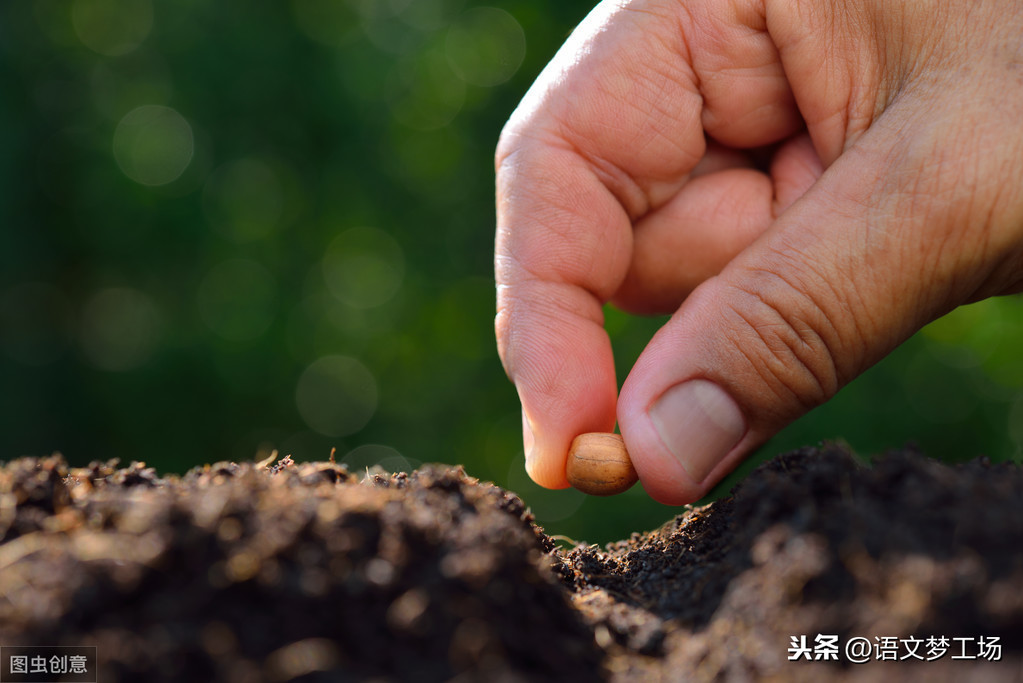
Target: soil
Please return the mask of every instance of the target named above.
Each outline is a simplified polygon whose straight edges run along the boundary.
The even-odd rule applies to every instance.
[[[335,463],[218,463],[165,477],[137,462],[121,469],[115,460],[74,469],[59,456],[15,459],[0,468],[0,643],[7,645],[96,645],[102,681],[411,681],[890,680],[1023,681],[1023,467],[979,460],[950,468],[907,449],[864,463],[840,446],[827,445],[782,455],[756,470],[724,499],[686,511],[658,529],[606,546],[557,547],[515,494],[469,477],[458,467],[426,466],[410,474],[371,472],[356,476]],[[837,661],[793,657],[804,635],[809,657],[826,654],[816,636],[837,636]],[[874,648],[866,663],[852,663],[845,647],[859,637]],[[931,636],[950,639],[941,657]]]

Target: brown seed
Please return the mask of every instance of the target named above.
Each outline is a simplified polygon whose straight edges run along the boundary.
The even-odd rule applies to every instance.
[[[624,492],[638,480],[638,476],[633,466],[621,436],[613,433],[585,433],[576,437],[570,447],[566,469],[566,475],[569,482],[574,488],[591,495],[608,496]]]

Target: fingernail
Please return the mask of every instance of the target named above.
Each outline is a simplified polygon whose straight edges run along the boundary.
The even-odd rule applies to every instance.
[[[745,434],[746,426],[743,415],[731,397],[714,383],[704,380],[690,380],[667,390],[648,411],[662,442],[684,468],[694,482],[702,482],[716,465],[729,453]]]
[[[535,442],[535,438],[529,421],[523,409],[522,414],[523,442],[526,464],[529,465],[533,458],[533,451]]]

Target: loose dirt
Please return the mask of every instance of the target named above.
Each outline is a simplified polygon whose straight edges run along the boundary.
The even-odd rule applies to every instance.
[[[218,463],[165,477],[137,462],[121,469],[115,461],[74,469],[59,456],[17,459],[0,467],[0,643],[7,645],[96,645],[102,681],[426,681],[661,680],[1022,681],[1023,669],[1023,467],[980,460],[950,468],[909,450],[889,453],[868,465],[837,445],[782,455],[756,470],[724,499],[686,511],[660,528],[605,547],[560,547],[538,525],[517,495],[470,477],[459,467],[427,466],[409,474],[351,473],[335,463]],[[868,648],[865,663],[853,663],[852,642]]]

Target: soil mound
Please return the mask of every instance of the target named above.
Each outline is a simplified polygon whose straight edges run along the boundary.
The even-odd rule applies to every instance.
[[[1023,680],[1023,468],[980,460],[950,468],[910,451],[891,452],[868,467],[837,445],[782,455],[756,470],[724,500],[688,510],[660,528],[608,546],[561,549],[545,534],[516,495],[452,467],[427,466],[410,474],[370,473],[357,477],[335,463],[217,463],[165,478],[139,463],[120,469],[114,461],[73,469],[59,456],[17,459],[0,467],[0,641],[5,645],[96,645],[102,681],[591,680]]]

